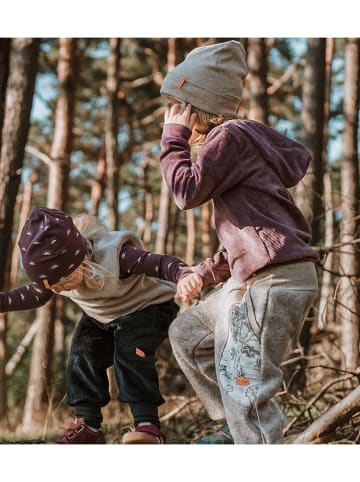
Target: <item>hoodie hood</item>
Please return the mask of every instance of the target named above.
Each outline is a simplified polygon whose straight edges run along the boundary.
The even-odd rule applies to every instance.
[[[295,186],[305,175],[311,159],[311,154],[306,148],[299,143],[285,136],[274,129],[264,124],[255,121],[247,120],[241,120],[236,123],[241,130],[249,139],[261,154],[264,159],[277,174],[287,188]]]

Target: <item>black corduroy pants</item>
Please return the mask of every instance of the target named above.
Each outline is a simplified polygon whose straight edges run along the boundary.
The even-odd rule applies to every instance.
[[[109,384],[106,370],[113,364],[116,379],[119,390],[119,400],[130,404],[135,421],[152,421],[157,415],[157,409],[164,401],[159,389],[159,382],[155,364],[156,360],[156,351],[161,343],[168,335],[168,329],[171,322],[175,317],[179,308],[174,301],[169,301],[161,304],[149,306],[132,314],[120,317],[109,323],[103,324],[84,314],[76,327],[73,335],[68,368],[68,404],[75,407],[76,417],[83,417],[98,425],[102,421],[101,408],[110,401]]]

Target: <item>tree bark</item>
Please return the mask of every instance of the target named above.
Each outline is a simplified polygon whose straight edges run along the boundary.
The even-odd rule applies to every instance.
[[[151,240],[151,225],[153,218],[153,198],[151,189],[148,178],[150,163],[148,159],[146,159],[141,163],[140,170],[141,191],[142,201],[142,225],[140,228],[141,233],[140,235],[144,245],[145,249],[149,249],[149,247]]]
[[[120,178],[120,163],[117,138],[118,134],[118,109],[119,105],[118,101],[119,79],[120,49],[120,38],[112,38],[110,41],[111,52],[108,58],[106,88],[108,104],[107,105],[105,136],[105,151],[107,179],[107,196],[108,218],[108,225],[111,230],[117,230],[119,227],[119,218],[118,197]]]
[[[310,224],[312,229],[312,244],[318,244],[320,237],[319,219],[323,214],[322,196],[323,190],[323,165],[322,161],[323,143],[324,104],[325,82],[325,49],[326,43],[324,38],[310,38],[308,41],[308,50],[304,72],[304,78],[302,100],[302,114],[301,118],[303,124],[302,141],[312,154],[312,160],[305,176],[296,187],[296,201],[298,206],[303,213]]]
[[[266,39],[262,38],[248,38],[248,57],[247,59],[250,76],[249,88],[250,92],[250,99],[249,118],[266,124],[268,121],[268,107],[267,84],[267,73],[268,69],[267,54],[267,46]]]
[[[5,114],[2,132],[2,139],[0,167],[0,284],[0,290],[4,289],[5,279],[5,267],[9,254],[15,202],[19,187],[23,163],[25,146],[28,134],[31,108],[33,97],[39,46],[39,39],[20,39],[12,40],[12,45],[8,85],[6,93]]]
[[[326,41],[326,55],[325,78],[324,113],[323,136],[324,190],[325,216],[325,227],[324,242],[325,246],[332,246],[334,243],[334,207],[332,190],[331,167],[328,160],[327,146],[329,137],[328,128],[330,113],[330,104],[331,82],[332,75],[331,68],[333,58],[334,46],[334,39],[329,37]],[[334,308],[333,293],[334,290],[332,273],[333,269],[333,253],[331,250],[327,255],[323,265],[318,315],[318,328],[324,327],[328,323],[334,322],[334,316],[335,312]]]
[[[20,235],[22,229],[28,217],[30,211],[32,199],[33,184],[37,179],[37,175],[31,175],[30,178],[25,184],[23,192],[22,197],[19,220],[19,231],[16,240],[13,247],[10,266],[9,289],[13,289],[15,286],[18,273],[20,250],[17,241]]]
[[[50,152],[51,161],[49,172],[48,199],[47,198],[48,207],[67,210],[70,166],[70,155],[72,150],[73,140],[73,129],[75,102],[75,89],[77,78],[77,40],[72,38],[60,38],[59,43],[58,77],[59,87],[59,94],[56,105],[54,133],[53,141]]]
[[[169,211],[170,199],[169,190],[164,178],[162,178],[160,196],[159,203],[158,226],[155,247],[155,252],[160,254],[164,254],[166,250],[167,234],[169,219]]]
[[[343,108],[344,114],[343,147],[343,158],[340,166],[342,210],[342,217],[340,229],[342,243],[350,243],[357,238],[359,224],[359,193],[358,182],[359,178],[358,157],[358,143],[357,139],[358,133],[359,95],[360,78],[359,74],[360,56],[360,38],[351,38],[346,41],[345,58],[345,87]],[[354,244],[349,244],[346,248],[341,250],[339,257],[339,267],[342,275],[339,283],[337,301],[337,312],[341,326],[341,345],[343,356],[343,367],[348,370],[353,370],[358,366],[359,360],[359,304],[358,300],[359,292],[358,284],[359,270],[359,255]]]
[[[201,229],[201,244],[202,258],[205,259],[213,256],[213,255],[216,250],[218,242],[214,226],[213,213],[213,206],[211,201],[201,206],[200,231]]]
[[[320,235],[319,224],[320,216],[323,212],[322,200],[323,184],[323,166],[322,162],[323,142],[324,105],[325,85],[325,39],[311,37],[308,41],[308,49],[304,71],[304,76],[302,96],[302,114],[301,118],[303,123],[302,139],[303,143],[311,153],[312,159],[305,176],[296,187],[296,203],[311,226],[312,230],[312,244],[318,244]],[[297,339],[293,339],[291,343],[291,350],[297,349],[299,344],[305,354],[309,351],[311,322],[314,317],[311,313],[304,322],[303,326],[298,335]],[[299,371],[293,377],[287,366],[284,371],[286,381],[292,376],[292,391],[306,384],[306,371]]]
[[[97,165],[97,170],[95,179],[93,181],[92,185],[90,199],[91,197],[91,207],[89,213],[94,216],[98,215],[99,208],[106,186],[106,161],[104,155],[100,155]]]
[[[59,41],[60,47],[59,51],[58,70],[59,94],[56,105],[54,133],[50,156],[52,160],[49,166],[49,179],[47,199],[47,206],[51,208],[66,210],[68,195],[68,186],[70,166],[70,157],[73,141],[73,118],[74,120],[77,54],[76,55],[77,40],[70,38],[61,38]],[[39,326],[34,341],[30,369],[28,386],[25,403],[23,418],[23,430],[28,431],[38,428],[43,422],[43,414],[45,406],[51,395],[51,365],[54,343],[54,327],[56,312],[59,309],[55,295],[47,304],[37,310],[36,322]],[[58,329],[57,333],[63,333],[62,329]]]
[[[196,242],[195,218],[193,209],[185,211],[186,216],[187,236],[186,250],[185,259],[186,263],[190,266],[194,265],[195,258]]]
[[[5,105],[6,89],[9,72],[10,49],[11,41],[9,38],[0,38],[0,67],[1,65],[0,74],[0,153],[1,151],[1,133],[3,125],[4,114],[5,110]]]
[[[7,289],[14,210],[19,187],[23,163],[25,146],[28,134],[30,117],[37,67],[40,39],[17,38],[12,41],[10,63],[6,93],[3,125],[1,134],[0,171],[0,291]],[[6,315],[2,315],[0,321],[0,421],[4,419],[7,407],[6,396],[6,377],[5,373],[6,347],[6,334],[7,330]],[[6,63],[7,50],[3,51],[5,58],[5,70],[2,75],[2,86],[0,91],[1,101],[3,101],[4,85],[7,76],[6,71]]]
[[[167,236],[169,221],[169,211],[170,199],[169,190],[164,178],[162,177],[160,196],[159,204],[158,223],[158,227],[155,245],[155,252],[162,254],[164,254],[166,250],[167,240]],[[177,39],[171,38],[168,41],[167,65],[169,73],[176,65],[178,60],[177,55]]]
[[[46,404],[49,400],[51,396],[51,389],[48,377],[49,368],[48,364],[49,356],[49,351],[52,347],[53,333],[53,324],[52,303],[49,302],[37,311],[37,315],[34,324],[38,327],[33,344],[31,361],[23,415],[22,426],[22,430],[26,432],[38,429],[44,425],[44,415]]]

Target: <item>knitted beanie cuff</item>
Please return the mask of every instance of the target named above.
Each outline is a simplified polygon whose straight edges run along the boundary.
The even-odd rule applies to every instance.
[[[192,106],[209,113],[227,116],[236,117],[238,109],[240,104],[239,100],[226,95],[219,94],[196,84],[186,79],[182,84],[180,90],[178,86],[179,82],[174,78],[168,78],[168,82],[165,81],[161,89],[161,94],[169,96],[178,100],[192,105]]]

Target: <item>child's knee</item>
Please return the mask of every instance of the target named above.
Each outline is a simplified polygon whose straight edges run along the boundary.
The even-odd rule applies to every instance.
[[[184,321],[182,316],[178,316],[170,325],[168,334],[170,342],[173,346],[183,345],[185,341],[185,329],[184,325],[187,325]]]
[[[197,325],[198,321],[196,317],[194,317],[192,313],[188,311],[185,311],[174,320],[171,324],[169,330],[169,339],[170,343],[175,350],[185,352],[190,351],[192,352],[194,344],[197,345],[198,334]]]

